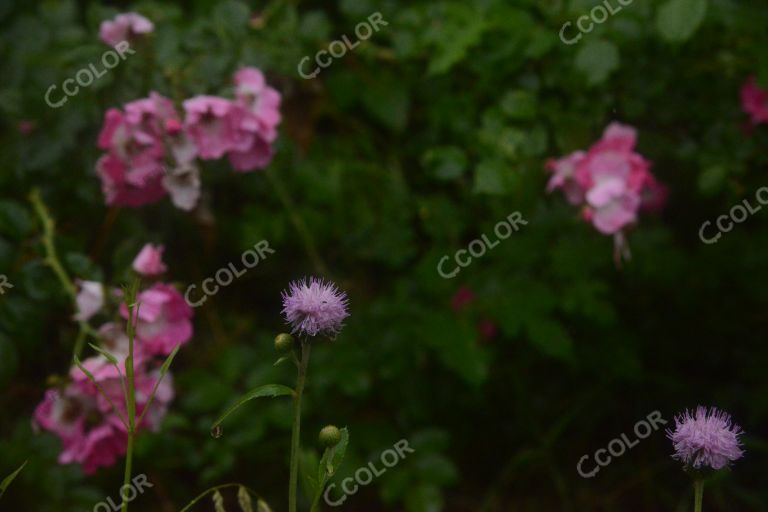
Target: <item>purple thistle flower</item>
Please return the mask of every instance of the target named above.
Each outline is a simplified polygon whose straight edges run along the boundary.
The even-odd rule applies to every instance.
[[[346,294],[338,289],[335,284],[314,277],[291,282],[287,291],[282,292],[283,306],[283,312],[286,322],[291,325],[293,334],[299,334],[313,337],[318,335],[335,336],[340,330],[343,325],[343,321],[349,314],[347,310],[348,302]]]
[[[697,469],[703,466],[717,470],[742,457],[744,452],[740,449],[740,442],[739,437],[743,432],[738,426],[733,424],[730,415],[725,412],[713,407],[709,409],[700,405],[693,416],[687,409],[682,415],[675,418],[675,431],[667,430],[667,436],[673,443],[675,451],[673,457],[689,466]]]

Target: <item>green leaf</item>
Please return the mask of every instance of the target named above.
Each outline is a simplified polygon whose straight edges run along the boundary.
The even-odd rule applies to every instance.
[[[349,442],[349,435],[348,428],[345,427],[341,429],[340,428],[341,436],[340,442],[334,447],[334,452],[330,460],[331,474],[328,476],[333,476],[340,466],[344,458]]]
[[[290,396],[294,395],[294,390],[286,386],[277,384],[267,384],[256,388],[243,395],[236,403],[222,414],[214,423],[211,428],[212,432],[216,430],[226,417],[236,410],[246,402],[256,398],[267,397],[272,398],[280,396]]]
[[[545,319],[537,319],[535,318],[527,323],[529,341],[543,353],[550,356],[561,359],[570,359],[573,355],[573,340],[557,321]]]
[[[606,80],[611,73],[618,68],[620,60],[619,56],[619,52],[615,44],[611,42],[598,39],[592,39],[583,45],[575,56],[575,67],[585,75],[589,84],[592,85],[598,84]]]
[[[500,106],[503,112],[512,119],[519,120],[526,120],[535,118],[537,111],[536,96],[530,92],[525,90],[515,90],[507,92],[502,98]]]
[[[658,31],[665,40],[669,42],[683,42],[690,38],[702,22],[706,14],[707,8],[707,0],[669,0],[659,8],[657,13],[656,24]]]
[[[291,359],[291,356],[289,355],[287,356],[283,356],[278,359],[273,365],[275,367],[276,367],[282,364],[282,363]]]
[[[453,180],[462,176],[466,169],[467,165],[467,158],[464,152],[461,148],[454,146],[442,146],[428,149],[423,155],[421,160],[423,166],[429,169],[431,174],[439,179],[446,180]]]
[[[7,488],[23,469],[26,465],[28,461],[25,461],[21,466],[8,476],[0,482],[0,496],[1,498]]]
[[[107,359],[110,363],[114,365],[118,365],[118,360],[111,354],[105,350],[95,344],[89,343],[89,346],[100,354]]]

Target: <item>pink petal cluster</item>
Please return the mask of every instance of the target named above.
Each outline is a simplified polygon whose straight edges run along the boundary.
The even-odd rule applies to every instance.
[[[162,256],[164,249],[163,245],[155,246],[151,244],[146,244],[133,261],[132,267],[136,272],[145,276],[153,276],[164,273],[168,267],[162,262]]]
[[[666,202],[666,187],[658,182],[650,171],[651,163],[635,151],[637,136],[635,128],[613,122],[606,129],[601,139],[586,151],[576,151],[564,157],[548,161],[546,167],[552,174],[547,186],[548,193],[559,188],[571,204],[582,207],[582,216],[603,234],[612,235],[621,245],[625,244],[624,230],[637,222],[640,211],[659,211]]]
[[[227,156],[235,171],[246,172],[267,167],[273,156],[272,144],[277,136],[277,127],[280,122],[280,93],[267,85],[262,73],[257,68],[243,68],[235,74],[235,100],[214,96],[197,96],[183,101],[184,119],[180,118],[170,100],[154,92],[149,97],[126,104],[122,110],[113,108],[107,111],[98,143],[100,148],[108,152],[97,161],[97,170],[108,205],[136,207],[155,202],[169,194],[175,206],[184,210],[191,210],[196,206],[200,195],[200,174],[196,159],[206,160],[217,159]]]
[[[694,414],[688,411],[675,418],[675,430],[667,430],[667,436],[673,443],[675,451],[674,458],[693,468],[707,467],[716,470],[720,469],[743,456],[739,436],[743,433],[739,426],[733,424],[730,415],[714,407],[710,409],[699,405]]]
[[[101,348],[117,360],[117,368],[102,354],[86,358],[82,364],[110,399],[105,398],[86,374],[76,365],[70,369],[68,383],[62,387],[47,391],[43,401],[37,406],[34,417],[36,425],[55,434],[61,439],[63,446],[59,459],[60,464],[79,463],[85,473],[92,473],[100,467],[110,466],[125,454],[127,437],[126,428],[121,418],[128,418],[123,389],[123,379],[126,374],[126,360],[129,354],[129,341],[126,331],[128,312],[125,306],[121,304],[118,320],[104,323],[98,329]],[[178,346],[186,343],[192,338],[193,330],[191,320],[193,312],[176,289],[165,283],[156,283],[137,295],[138,311],[134,344],[134,366],[136,390],[137,417],[141,416],[158,381],[160,363]],[[78,308],[76,319],[86,321],[100,313],[111,319],[116,318],[116,313],[107,309],[114,304],[106,300],[102,283],[83,281],[77,298]],[[172,378],[168,373],[159,384],[155,397],[139,428],[157,430],[173,396]],[[142,268],[149,267],[156,271],[161,264],[159,250],[147,244],[136,259]],[[120,290],[111,290],[111,297],[116,298],[123,294]],[[148,247],[156,253],[148,256]],[[120,412],[115,412],[110,400]]]
[[[755,125],[763,123],[768,123],[768,90],[763,89],[758,85],[755,77],[750,77],[741,88],[741,101],[743,110],[750,115],[752,123]]]
[[[101,23],[99,31],[99,36],[102,41],[110,46],[114,46],[123,41],[129,41],[139,35],[150,33],[154,30],[154,25],[150,20],[134,12],[118,14],[113,20],[106,20]]]

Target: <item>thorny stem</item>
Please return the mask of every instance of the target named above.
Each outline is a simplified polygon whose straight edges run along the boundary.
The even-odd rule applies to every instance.
[[[694,491],[695,499],[694,508],[694,512],[702,512],[704,482],[700,479],[694,480]]]
[[[301,401],[307,373],[311,344],[307,342],[301,344],[301,355],[298,370],[297,383],[294,398],[294,413],[292,433],[290,463],[289,498],[289,512],[296,512],[297,483],[298,479],[298,464],[300,440],[301,406]]]
[[[45,252],[45,257],[44,261],[54,272],[62,286],[74,303],[77,297],[77,289],[73,282],[66,272],[59,259],[54,242],[55,228],[55,221],[50,215],[40,196],[39,190],[35,189],[30,193],[29,199],[42,224],[43,230],[43,236],[42,240]],[[99,339],[99,337],[95,330],[85,321],[78,321],[79,330],[74,347],[74,354],[77,358],[81,355],[86,335]]]

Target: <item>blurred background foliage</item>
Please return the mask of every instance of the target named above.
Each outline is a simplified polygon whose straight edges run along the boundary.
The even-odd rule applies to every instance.
[[[77,467],[56,465],[59,440],[32,430],[30,418],[51,376],[66,374],[76,331],[71,303],[42,259],[39,227],[26,196],[38,186],[57,221],[57,244],[69,272],[81,278],[123,281],[133,256],[146,241],[165,243],[169,275],[181,285],[197,284],[264,238],[277,252],[195,310],[195,336],[173,364],[177,398],[159,434],[141,436],[134,471],[146,473],[155,487],[131,506],[144,511],[176,511],[201,490],[220,482],[241,481],[263,493],[276,511],[283,510],[290,423],[288,401],[255,402],[230,419],[220,440],[208,434],[213,419],[243,391],[267,381],[292,383],[291,368],[273,366],[272,337],[282,330],[279,293],[290,279],[322,272],[350,293],[352,316],[338,341],[313,351],[303,429],[306,449],[326,422],[349,426],[352,443],[337,483],[402,438],[417,451],[346,502],[347,510],[462,511],[685,511],[691,505],[689,484],[660,431],[588,480],[578,476],[575,464],[658,409],[668,421],[682,408],[711,403],[729,410],[746,430],[746,459],[708,488],[707,510],[768,510],[766,475],[768,396],[766,331],[768,214],[760,212],[710,246],[698,240],[699,227],[766,185],[768,129],[747,130],[739,102],[740,85],[753,73],[768,86],[768,5],[734,0],[634,1],[571,47],[560,42],[559,29],[599,4],[592,0],[407,0],[119,2],[6,0],[0,3],[0,186],[0,269],[15,287],[0,297],[0,474],[8,474],[27,458],[30,462],[3,498],[2,510],[87,511],[107,496],[117,496],[121,466],[85,478]],[[178,101],[196,94],[228,92],[230,75],[239,65],[258,65],[284,96],[284,117],[276,157],[267,173],[234,174],[223,161],[204,163],[204,207],[190,216],[166,201],[139,210],[106,208],[94,170],[103,112],[155,90]],[[619,270],[612,264],[612,241],[593,230],[558,194],[545,195],[544,160],[590,145],[613,119],[639,128],[639,152],[654,162],[654,174],[672,190],[663,215],[645,218],[629,237],[634,259]],[[42,100],[46,89],[100,58],[105,49],[97,36],[99,22],[124,11],[137,11],[155,22],[155,31],[132,57],[56,110]],[[529,224],[449,281],[437,276],[437,264],[517,210]],[[299,78],[296,66],[378,10],[389,24],[310,81]],[[473,290],[475,299],[464,308],[452,307],[452,299],[463,286]],[[17,128],[23,120],[34,126],[27,135]],[[296,228],[296,218],[307,226],[308,238]]]

